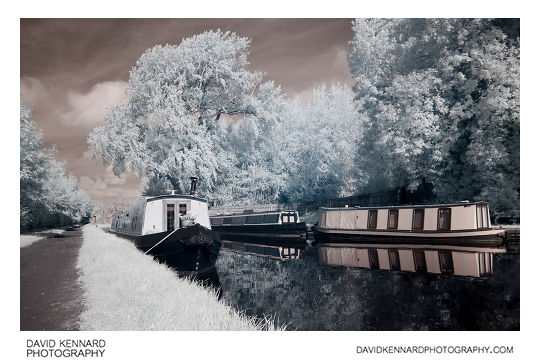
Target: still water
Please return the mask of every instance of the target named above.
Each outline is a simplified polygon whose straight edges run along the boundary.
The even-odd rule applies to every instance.
[[[281,325],[285,323],[288,330],[519,330],[520,320],[519,253],[507,253],[493,254],[493,275],[486,278],[461,277],[422,273],[354,268],[321,264],[316,247],[299,250],[299,255],[287,260],[279,260],[263,254],[254,255],[222,248],[214,270],[206,282],[220,289],[221,299],[231,306],[251,316],[272,317]]]

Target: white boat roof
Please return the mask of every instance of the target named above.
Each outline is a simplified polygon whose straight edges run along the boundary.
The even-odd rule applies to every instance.
[[[457,206],[467,206],[483,204],[489,204],[483,200],[478,202],[460,202],[444,204],[419,205],[409,205],[387,206],[369,206],[363,207],[359,206],[347,207],[321,207],[318,209],[327,210],[348,210],[371,209],[387,209],[424,208],[435,208]]]
[[[167,194],[169,195],[149,196],[143,196],[145,197],[147,202],[163,199],[176,199],[174,198],[181,199],[189,199],[204,202],[206,202],[207,204],[208,200],[207,199],[202,197],[191,195],[187,195]]]

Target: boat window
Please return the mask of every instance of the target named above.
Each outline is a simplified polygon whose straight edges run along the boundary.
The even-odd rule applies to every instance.
[[[369,210],[368,215],[368,219],[367,228],[370,229],[376,229],[377,223],[377,219],[378,211],[376,210]]]
[[[296,223],[296,214],[292,213],[285,213],[281,215],[282,217],[282,222],[285,223]]]
[[[259,224],[263,223],[264,217],[263,215],[254,215],[250,216],[247,216],[246,223],[247,224]]]
[[[230,225],[232,221],[232,218],[230,217],[226,217],[228,218],[224,218],[223,223],[225,225]]]
[[[279,220],[279,214],[272,214],[268,215],[264,215],[264,220],[263,218],[264,223],[277,223]]]
[[[417,272],[427,272],[427,266],[426,262],[425,253],[424,251],[415,250],[413,253],[416,273]]]
[[[180,204],[179,207],[179,215],[186,215],[187,211],[187,205],[185,204]]]
[[[243,225],[245,222],[246,217],[244,216],[238,216],[236,217],[232,217],[232,219],[231,224],[236,225]]]
[[[400,270],[400,263],[399,254],[397,250],[390,250],[388,251],[390,268],[392,270]]]
[[[132,220],[131,229],[134,230],[136,228],[137,216],[135,215]]]
[[[379,263],[378,254],[376,249],[368,249],[368,254],[370,266],[371,269],[379,269]]]
[[[174,204],[167,204],[167,231],[175,230],[174,229]]]
[[[388,212],[388,221],[387,228],[390,229],[397,229],[398,223],[398,210],[396,209],[390,209]]]
[[[218,226],[223,224],[223,218],[213,218],[209,219],[211,220],[211,225]]]
[[[452,274],[454,273],[454,269],[452,255],[451,251],[439,251],[438,254],[439,258],[440,268],[442,274]]]
[[[424,226],[424,209],[414,209],[413,212],[413,223],[412,228],[415,230],[423,230]]]
[[[451,214],[451,209],[449,208],[439,208],[438,211],[438,230],[450,230]]]

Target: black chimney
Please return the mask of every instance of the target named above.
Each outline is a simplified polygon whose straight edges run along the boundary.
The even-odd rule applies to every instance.
[[[196,188],[198,178],[196,177],[190,177],[191,181],[191,186],[190,195],[197,195]]]

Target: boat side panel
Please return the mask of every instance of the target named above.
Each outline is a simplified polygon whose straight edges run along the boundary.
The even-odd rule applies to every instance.
[[[414,272],[415,270],[415,266],[414,261],[413,254],[412,250],[400,250],[402,249],[398,250],[399,257],[401,270],[404,271],[409,271]]]
[[[466,206],[456,206],[451,208],[451,215],[450,220],[451,226],[451,230],[457,230],[476,229],[476,205],[470,205]]]
[[[424,214],[424,230],[428,231],[432,231],[437,230],[437,217],[438,209],[436,208],[426,208]]]
[[[343,229],[356,229],[356,217],[357,219],[356,211],[352,210],[353,211],[348,210],[350,211],[342,211],[341,213],[340,228]]]
[[[388,209],[380,209],[378,210],[377,223],[377,229],[387,229],[388,215]]]
[[[356,224],[356,229],[367,229],[368,210],[356,210],[356,215],[357,219]]]
[[[478,253],[456,252],[452,252],[452,257],[454,269],[454,274],[464,276],[468,276],[479,277],[479,262]]]
[[[425,257],[426,261],[427,271],[431,273],[435,273],[439,274],[441,273],[439,261],[438,252],[436,251],[425,251]]]
[[[163,224],[163,204],[162,200],[154,200],[152,201],[147,201],[146,205],[144,223],[143,234],[155,233],[160,232],[165,230]]]
[[[340,227],[341,215],[341,211],[332,211],[326,214],[326,225],[331,228],[338,228]]]
[[[412,223],[413,209],[408,209],[410,208],[404,209],[403,208],[398,210],[398,230],[412,230]]]
[[[193,200],[192,202],[191,200],[191,215],[195,217],[195,222],[209,229],[211,228],[210,221],[208,213],[208,206],[206,202]]]

